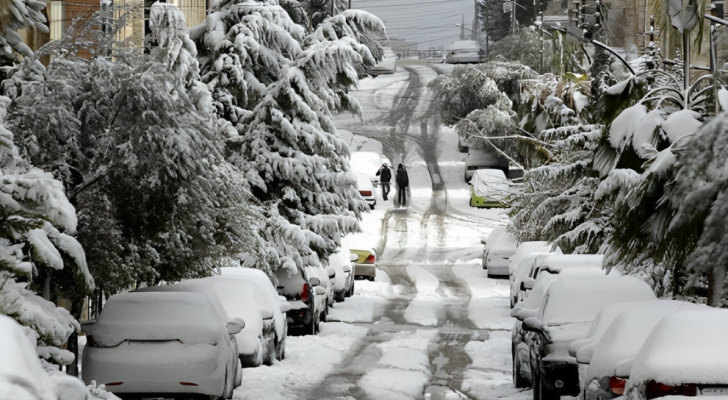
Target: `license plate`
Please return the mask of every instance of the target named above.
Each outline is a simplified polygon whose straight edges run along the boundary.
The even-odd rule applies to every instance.
[[[701,395],[704,396],[719,396],[728,395],[728,387],[707,387],[701,389]]]

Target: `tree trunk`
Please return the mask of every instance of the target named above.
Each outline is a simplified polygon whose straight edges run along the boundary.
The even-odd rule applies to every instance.
[[[708,286],[707,305],[716,307],[720,306],[723,295],[723,291],[725,283],[726,273],[726,269],[721,265],[720,265],[713,268],[708,275]]]

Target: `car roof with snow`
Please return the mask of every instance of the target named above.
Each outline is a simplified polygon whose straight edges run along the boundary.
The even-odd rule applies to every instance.
[[[460,50],[473,50],[478,51],[480,48],[479,44],[475,41],[471,40],[464,40],[462,41],[455,41],[448,47],[447,51]]]
[[[511,250],[515,251],[518,245],[518,241],[514,238],[507,232],[500,235],[495,242],[491,248],[493,250]]]
[[[582,267],[596,267],[601,268],[603,264],[604,255],[580,254],[553,254],[552,256],[543,258],[538,261],[535,267],[543,270],[547,270],[553,273],[558,273],[567,268]]]
[[[505,226],[498,226],[494,228],[493,229],[487,237],[486,242],[484,246],[485,249],[489,249],[493,247],[501,235],[507,231],[507,227]]]
[[[725,336],[728,331],[728,309],[708,308],[675,313],[662,319],[654,328],[634,360],[628,385],[636,385],[651,380],[667,385],[690,384],[717,384],[728,385],[728,341]]]
[[[652,330],[662,319],[683,309],[703,308],[703,306],[676,300],[658,300],[639,303],[616,315],[604,331],[596,345],[587,371],[587,379],[613,375],[615,366],[619,363],[634,357],[639,351]]]
[[[630,276],[612,277],[562,277],[550,285],[545,300],[546,304],[542,304],[540,312],[542,323],[554,325],[593,321],[599,311],[606,305],[621,302],[648,300],[656,299],[654,293],[648,284],[641,280]]]
[[[498,201],[512,194],[510,186],[503,171],[499,169],[482,169],[474,171],[471,183],[476,195],[481,196],[495,197],[495,200]]]
[[[136,291],[114,295],[107,300],[101,313],[89,333],[102,343],[109,345],[117,344],[127,340],[179,340],[186,344],[206,343],[213,345],[217,343],[224,325],[207,296],[198,293],[182,292],[140,292]]]

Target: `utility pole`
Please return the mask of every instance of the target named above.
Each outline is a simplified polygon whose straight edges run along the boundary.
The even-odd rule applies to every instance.
[[[515,35],[516,20],[516,16],[517,2],[514,0],[513,0],[512,17],[512,35]]]
[[[461,27],[460,40],[464,40],[464,20],[465,18],[463,13],[462,18],[462,22],[460,26]]]
[[[330,6],[331,6],[330,12],[331,12],[330,16],[333,17],[335,14],[335,1],[337,0],[331,0]]]
[[[351,9],[351,0],[348,0],[348,9]]]
[[[478,13],[478,0],[474,0],[474,10],[473,33],[473,40],[478,41],[479,24]]]
[[[489,55],[489,39],[490,41],[488,27],[489,29],[488,16],[489,12],[488,8],[487,3],[488,0],[484,0],[484,4],[485,22],[484,30],[486,33],[486,38],[485,47],[486,55],[490,56]]]

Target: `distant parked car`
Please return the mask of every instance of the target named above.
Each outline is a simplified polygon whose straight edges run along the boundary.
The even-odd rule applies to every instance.
[[[470,149],[465,160],[465,164],[464,179],[466,183],[469,183],[473,177],[474,171],[481,169],[500,169],[506,174],[509,172],[509,165],[508,160],[492,151],[480,150],[474,150]]]
[[[382,60],[375,65],[368,69],[368,73],[373,76],[377,76],[383,74],[391,74],[395,73],[396,69],[396,61],[398,58],[397,56],[390,47],[383,47],[383,56]]]
[[[24,328],[13,319],[4,315],[0,315],[0,354],[3,361],[0,365],[0,398],[10,400],[87,400],[87,390],[83,382],[77,378],[69,376],[64,373],[50,374],[44,370],[36,351],[35,344],[31,342]]]
[[[279,295],[268,276],[261,270],[251,268],[231,267],[220,268],[220,273],[222,277],[238,279],[242,279],[255,285],[256,290],[260,293],[256,300],[265,304],[269,309],[273,311],[273,317],[275,332],[274,342],[275,354],[276,359],[281,360],[285,358],[285,342],[287,335],[287,323],[286,314],[292,308],[285,297]],[[270,357],[264,361],[269,365],[273,362]]]
[[[518,268],[520,265],[522,260],[530,255],[537,253],[549,253],[562,254],[561,250],[557,247],[553,252],[551,245],[544,241],[535,241],[531,242],[523,242],[519,244],[514,253],[509,259],[508,268],[508,274],[511,286],[513,288],[516,273]],[[514,290],[511,295],[511,308],[516,304],[517,300],[516,292]]]
[[[233,389],[241,384],[242,374],[234,337],[241,332],[245,324],[239,317],[223,321],[207,296],[198,293],[178,292],[134,292],[114,295],[108,299],[96,322],[83,326],[88,338],[83,353],[83,381],[88,384],[94,381],[117,395],[141,398],[163,398],[184,395],[202,395],[227,399],[232,397]]]
[[[496,242],[501,235],[507,231],[507,226],[499,226],[494,228],[489,235],[486,240],[480,240],[483,245],[483,251],[481,263],[483,269],[487,269],[487,260],[489,252],[493,247]]]
[[[458,136],[458,143],[457,147],[459,152],[463,153],[467,153],[469,151],[469,147],[463,142],[463,138],[459,135]]]
[[[712,396],[728,396],[728,352],[728,341],[725,336],[728,331],[728,310],[711,308],[675,313],[661,320],[654,328],[633,361],[620,364],[615,371],[616,376],[622,376],[626,369],[630,371],[624,397],[628,400],[644,400],[667,396],[702,396],[708,398]]]
[[[318,299],[322,299],[324,305],[323,310],[324,310],[320,320],[322,322],[326,322],[328,313],[328,308],[334,304],[334,285],[335,269],[330,266],[326,267],[318,266],[309,266],[304,267],[309,277],[317,277],[320,282],[320,286],[324,288],[326,292],[323,296],[319,296],[316,292],[313,296]]]
[[[469,205],[472,207],[485,208],[497,208],[506,206],[505,200],[513,193],[503,171],[499,169],[482,169],[474,171],[471,181],[471,193]]]
[[[368,176],[362,173],[356,173],[355,175],[357,179],[357,188],[361,196],[367,203],[372,210],[374,209],[377,203],[377,191],[372,182]]]
[[[367,279],[373,281],[376,276],[376,263],[377,255],[375,250],[371,248],[364,248],[362,249],[358,248],[354,245],[352,245],[350,251],[358,256],[358,258],[355,262],[355,277]]]
[[[511,290],[511,296],[515,297],[517,302],[522,300],[528,297],[528,293],[533,286],[538,275],[543,272],[548,272],[554,275],[558,274],[566,269],[583,267],[598,269],[602,275],[606,275],[606,271],[602,271],[603,259],[603,255],[574,254],[540,253],[535,253],[522,261],[512,281]],[[619,274],[616,269],[611,269],[610,274]]]
[[[620,363],[633,359],[642,347],[654,327],[664,318],[682,310],[692,311],[707,308],[693,303],[670,300],[658,300],[647,302],[641,302],[638,307],[629,308],[616,316],[596,340],[571,346],[570,353],[574,352],[580,369],[581,386],[585,400],[606,400],[615,398],[624,394],[625,384],[630,375],[615,376],[615,369]],[[592,332],[600,329],[593,325]],[[589,337],[597,336],[590,331]]]
[[[354,272],[354,268],[352,264],[352,255],[349,248],[348,242],[346,238],[341,238],[341,244],[337,252],[332,255],[329,260],[330,265],[336,269],[337,273],[335,279],[335,300],[338,302],[343,302],[346,297],[350,297],[354,291],[354,283],[355,279]]]
[[[518,244],[517,240],[511,236],[508,232],[504,232],[497,239],[488,252],[486,260],[487,275],[488,277],[503,276],[508,276],[510,259],[515,254]]]
[[[450,45],[450,46],[445,57],[445,61],[450,64],[471,63],[479,63],[481,60],[481,51],[477,41],[467,40],[465,41],[457,41]]]
[[[350,166],[353,173],[366,175],[375,187],[379,184],[379,177],[375,174],[381,167],[384,162],[385,162],[382,156],[376,152],[370,151],[357,151],[350,154]]]
[[[643,281],[633,277],[624,276],[617,278],[606,277],[560,277],[550,285],[542,302],[537,316],[524,319],[522,329],[533,333],[530,351],[531,370],[533,374],[533,387],[534,399],[538,400],[557,399],[561,396],[578,396],[580,392],[578,369],[575,359],[569,356],[568,349],[571,342],[586,337],[593,322],[600,310],[607,305],[623,302],[657,300],[650,286]]]
[[[287,313],[288,329],[299,329],[306,334],[316,334],[319,330],[319,324],[323,317],[327,306],[325,300],[326,293],[326,288],[322,287],[319,278],[308,275],[306,271],[296,267],[294,272],[287,268],[279,268],[275,273],[278,280],[277,291],[288,300],[291,308]]]

